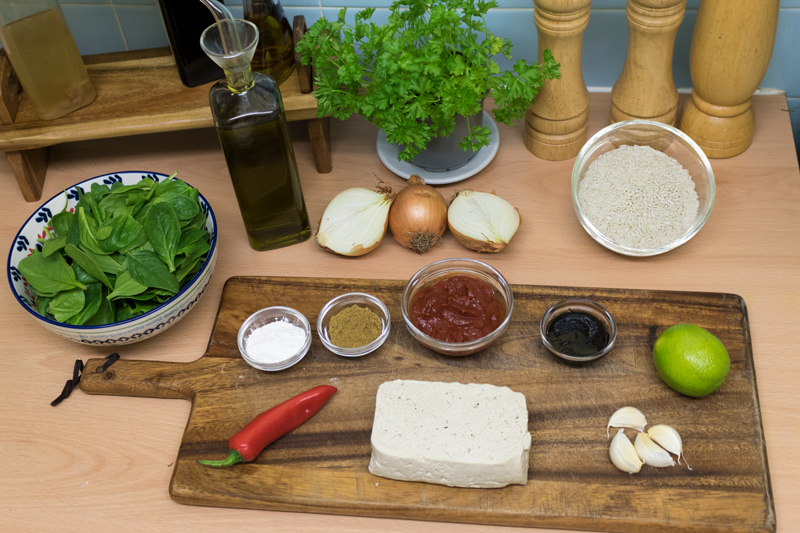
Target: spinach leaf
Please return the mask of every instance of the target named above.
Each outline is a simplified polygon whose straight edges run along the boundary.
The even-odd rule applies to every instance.
[[[113,305],[108,299],[108,298],[101,295],[99,308],[95,314],[86,321],[84,325],[98,325],[109,324],[115,322],[115,317]]]
[[[59,237],[55,237],[45,240],[42,247],[42,254],[47,257],[63,249],[67,242],[67,238],[65,234],[64,236]]]
[[[84,290],[80,288],[74,288],[58,293],[51,301],[49,307],[49,312],[52,313],[55,319],[60,322],[65,322],[70,318],[75,315],[83,308],[85,301],[85,297]]]
[[[80,242],[80,226],[77,214],[73,216],[70,220],[70,225],[67,234],[67,243],[73,244],[77,246]]]
[[[125,214],[130,214],[132,209],[131,205],[125,195],[113,194],[109,194],[100,202],[99,206],[111,217],[116,217]]]
[[[124,269],[120,263],[109,255],[105,255],[95,254],[81,245],[78,247],[95,262],[99,265],[103,272],[116,275]]]
[[[106,223],[99,227],[95,235],[96,239],[99,241],[107,239],[111,234],[113,230],[110,221]]]
[[[108,236],[101,239],[98,231],[98,245],[104,252],[109,253],[120,251],[138,239],[143,232],[143,226],[131,216],[127,214],[123,214],[112,219]],[[142,245],[146,240],[146,235],[142,235]]]
[[[76,314],[68,319],[67,322],[74,325],[83,325],[97,313],[103,300],[102,293],[102,285],[99,283],[92,283],[87,286],[84,296],[85,301],[82,309]]]
[[[76,288],[85,289],[85,285],[77,281],[74,271],[62,255],[56,254],[46,257],[40,252],[36,252],[20,261],[18,267],[21,273],[36,292],[43,295],[56,293]]]
[[[194,229],[204,229],[206,216],[201,210],[192,219],[188,221],[184,221],[182,228],[183,231],[188,231]]]
[[[65,248],[65,253],[89,275],[102,283],[113,290],[113,286],[105,274],[104,270],[94,256],[87,252],[69,243]]]
[[[87,211],[85,214],[93,218],[96,226],[102,223],[106,220],[106,216],[104,210],[99,207],[96,197],[91,193],[86,193],[81,199],[81,205],[78,209],[82,207]]]
[[[167,193],[156,197],[153,201],[154,204],[165,202],[172,206],[179,220],[190,220],[194,218],[200,209],[199,203],[186,195],[174,193]]]
[[[177,269],[176,276],[179,282],[181,282],[190,274],[196,272],[195,267],[198,263],[202,263],[201,259],[204,259],[210,248],[210,244],[206,241],[196,241],[186,249],[186,257],[182,262],[180,268]]]
[[[35,303],[38,309],[39,313],[43,316],[47,317],[48,314],[49,304],[53,297],[47,297],[39,295],[35,295]]]
[[[90,283],[98,282],[98,280],[87,273],[79,264],[74,262],[72,266],[76,274],[76,279],[82,283],[88,286],[89,282]]]
[[[74,217],[73,213],[68,211],[64,211],[58,213],[51,218],[50,224],[54,232],[57,236],[62,236],[66,237],[68,233]]]
[[[98,183],[93,183],[90,188],[90,192],[96,200],[101,200],[110,193],[110,189],[107,185]]]
[[[155,252],[158,256],[168,267],[170,272],[174,272],[174,259],[179,241],[181,232],[181,227],[177,216],[174,209],[168,203],[153,204],[144,223],[144,228],[149,238]]]
[[[204,238],[208,238],[208,232],[204,229],[195,228],[182,233],[177,249],[176,254],[186,253],[186,249],[197,241]]]
[[[134,280],[144,285],[162,289],[175,293],[180,289],[176,276],[170,272],[165,264],[155,252],[144,250],[132,251],[127,257],[129,273]]]
[[[137,282],[133,279],[128,271],[125,271],[117,277],[114,289],[107,297],[109,301],[139,294],[147,290],[147,286]]]
[[[95,220],[87,216],[86,211],[80,206],[77,211],[80,239],[80,243],[86,248],[97,254],[103,254],[108,253],[101,249],[96,238],[97,224]]]

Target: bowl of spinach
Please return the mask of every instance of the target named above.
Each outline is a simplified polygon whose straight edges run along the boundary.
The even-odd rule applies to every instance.
[[[86,344],[109,345],[128,344],[151,337],[167,329],[183,317],[201,297],[211,277],[217,257],[217,232],[215,216],[209,204],[199,191],[177,177],[153,172],[130,171],[100,175],[72,186],[47,201],[31,215],[14,238],[8,257],[8,278],[13,293],[24,309],[48,329],[67,339]]]

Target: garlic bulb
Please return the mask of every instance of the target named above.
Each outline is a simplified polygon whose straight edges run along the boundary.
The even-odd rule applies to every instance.
[[[624,433],[624,429],[620,429],[611,442],[609,449],[610,458],[615,467],[630,474],[637,473],[641,470],[643,463],[636,451],[634,446]]]
[[[671,426],[664,424],[659,424],[650,428],[647,433],[650,439],[669,452],[677,456],[679,465],[683,455],[682,440],[678,432]],[[687,461],[686,466],[691,470]]]
[[[634,445],[635,450],[645,465],[659,467],[674,466],[675,462],[667,451],[651,440],[649,436],[645,433],[639,432],[635,438]]]
[[[607,436],[610,437],[609,428],[611,427],[636,429],[641,432],[647,424],[644,414],[636,408],[630,406],[626,406],[619,409],[613,413],[609,420],[607,427]]]
[[[361,188],[352,188],[342,191],[333,198],[324,211],[316,236],[316,241],[318,245],[332,252],[347,256],[359,256],[369,252],[378,246],[386,232],[389,210],[395,195],[390,186],[380,183],[378,191]]]
[[[521,218],[518,209],[505,200],[492,193],[477,192],[470,190],[462,190],[457,193],[452,200],[448,209],[448,224],[451,231],[458,241],[469,249],[481,252],[498,252],[504,249],[516,232],[521,222]]]

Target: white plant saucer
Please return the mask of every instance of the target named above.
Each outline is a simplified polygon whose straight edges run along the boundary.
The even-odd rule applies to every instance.
[[[428,171],[412,163],[398,160],[397,157],[401,150],[400,146],[388,142],[384,131],[380,129],[377,139],[377,151],[381,160],[387,168],[400,177],[407,179],[414,174],[421,176],[428,185],[440,185],[458,182],[466,179],[476,174],[485,168],[494,159],[499,147],[499,131],[496,123],[489,113],[484,111],[482,124],[490,128],[490,144],[481,148],[471,160],[458,169],[439,172]]]

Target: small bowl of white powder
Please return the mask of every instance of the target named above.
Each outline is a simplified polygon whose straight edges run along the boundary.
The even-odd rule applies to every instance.
[[[706,156],[695,142],[680,130],[663,123],[644,120],[633,120],[611,124],[597,133],[586,143],[577,157],[572,171],[572,197],[575,210],[582,225],[592,238],[612,251],[629,256],[650,256],[665,253],[685,243],[695,236],[709,218],[715,199],[715,183],[712,168]]]
[[[238,335],[238,346],[244,360],[257,369],[268,371],[276,371],[288,368],[300,361],[307,353],[311,344],[311,330],[309,322],[303,314],[292,308],[280,306],[263,308],[249,316],[241,326]]]

